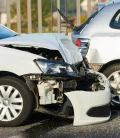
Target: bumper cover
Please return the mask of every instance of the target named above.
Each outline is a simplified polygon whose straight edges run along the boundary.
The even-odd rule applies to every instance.
[[[100,116],[96,117],[90,116],[87,114],[91,108],[96,108],[102,106],[108,105],[111,101],[110,85],[107,79],[103,74],[96,72],[95,73],[100,76],[99,77],[100,84],[104,86],[105,89],[104,90],[92,91],[73,91],[65,93],[65,94],[69,99],[71,101],[74,111],[74,121],[73,125],[76,126],[87,125],[99,123],[104,122],[108,120],[109,120],[111,115],[110,110],[107,112],[107,116]]]

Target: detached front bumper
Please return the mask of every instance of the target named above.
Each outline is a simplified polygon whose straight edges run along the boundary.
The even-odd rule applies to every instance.
[[[110,119],[111,114],[110,109],[111,95],[110,90],[110,86],[109,82],[106,77],[103,74],[96,72],[95,73],[100,76],[99,77],[100,84],[104,86],[105,89],[104,90],[92,91],[73,91],[65,93],[66,96],[68,97],[72,104],[74,111],[74,121],[73,125],[76,126],[87,125],[99,123],[104,122]]]

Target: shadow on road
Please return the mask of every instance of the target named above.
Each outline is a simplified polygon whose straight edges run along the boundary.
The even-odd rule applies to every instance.
[[[33,126],[29,128],[24,131],[20,132],[18,136],[21,138],[27,138],[27,137],[31,138],[35,137],[35,138],[39,137],[42,138],[39,136],[44,136],[44,134],[48,133],[50,131],[59,127],[60,127],[72,124],[73,120],[72,119],[68,119],[57,117],[50,115],[45,114],[37,112],[35,112],[31,118],[27,121],[24,127],[27,126]]]
[[[68,134],[70,135],[68,136],[72,138],[73,134],[75,134],[76,132],[79,136],[79,131],[82,135],[83,132],[82,131],[83,127],[85,130],[90,128],[91,127],[92,127],[94,132],[94,128],[105,125],[107,128],[107,124],[109,126],[112,121],[113,123],[120,114],[120,112],[118,111],[112,111],[112,115],[110,121],[109,121],[105,123],[95,125],[80,127],[72,127],[73,120],[67,119],[62,118],[49,115],[38,112],[33,113],[32,117],[22,126],[13,128],[6,129],[4,128],[0,128],[0,137],[5,138],[44,138],[44,137],[46,138],[46,136],[50,138],[57,137],[57,136],[60,137],[64,135],[66,138],[66,132],[67,132],[71,131],[72,134]],[[75,133],[72,133],[73,130]],[[58,131],[61,130],[61,132]],[[52,133],[55,132],[55,134]]]
[[[35,113],[31,119],[26,122],[28,126],[29,125],[38,123],[37,124],[37,125],[30,128],[29,128],[25,131],[20,134],[20,138],[24,138],[28,137],[30,138],[31,136],[33,137],[40,138],[45,136],[43,135],[45,135],[49,132],[55,129],[61,127],[65,127],[63,126],[67,127],[67,125],[71,125],[72,127],[73,120],[66,119],[57,117],[52,117],[54,116],[39,113]],[[110,121],[114,120],[118,115],[118,112],[116,111],[112,111],[112,113]]]

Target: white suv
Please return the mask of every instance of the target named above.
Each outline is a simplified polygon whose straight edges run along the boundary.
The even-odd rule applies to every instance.
[[[112,103],[114,107],[120,107],[120,2],[115,1],[117,2],[112,2],[105,4],[105,3],[101,5],[100,6],[86,22],[73,30],[72,37],[72,41],[78,46],[81,53],[86,56],[90,64],[98,71],[104,74],[109,78],[111,85],[113,89],[112,94]]]

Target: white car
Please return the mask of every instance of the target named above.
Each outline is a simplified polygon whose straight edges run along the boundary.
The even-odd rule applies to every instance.
[[[61,34],[26,34],[22,35],[18,34],[2,25],[0,25],[0,126],[17,126],[24,123],[23,122],[30,116],[34,109],[43,111],[54,115],[58,115],[63,117],[74,118],[74,126],[94,124],[106,121],[110,118],[110,106],[111,98],[109,81],[107,79],[103,74],[90,70],[87,61],[87,59],[82,57],[78,49],[65,35]]]
[[[102,73],[107,76],[113,89],[112,92],[112,103],[113,107],[120,107],[120,45],[119,47],[120,41],[120,1],[116,0],[117,1],[113,1],[106,3],[101,3],[98,5],[98,9],[91,15],[85,23],[77,27],[74,27],[74,25],[70,23],[64,15],[61,14],[67,22],[71,24],[72,28],[73,26],[72,39],[73,43],[77,45],[79,47],[79,51],[86,56],[90,64],[98,71]]]

